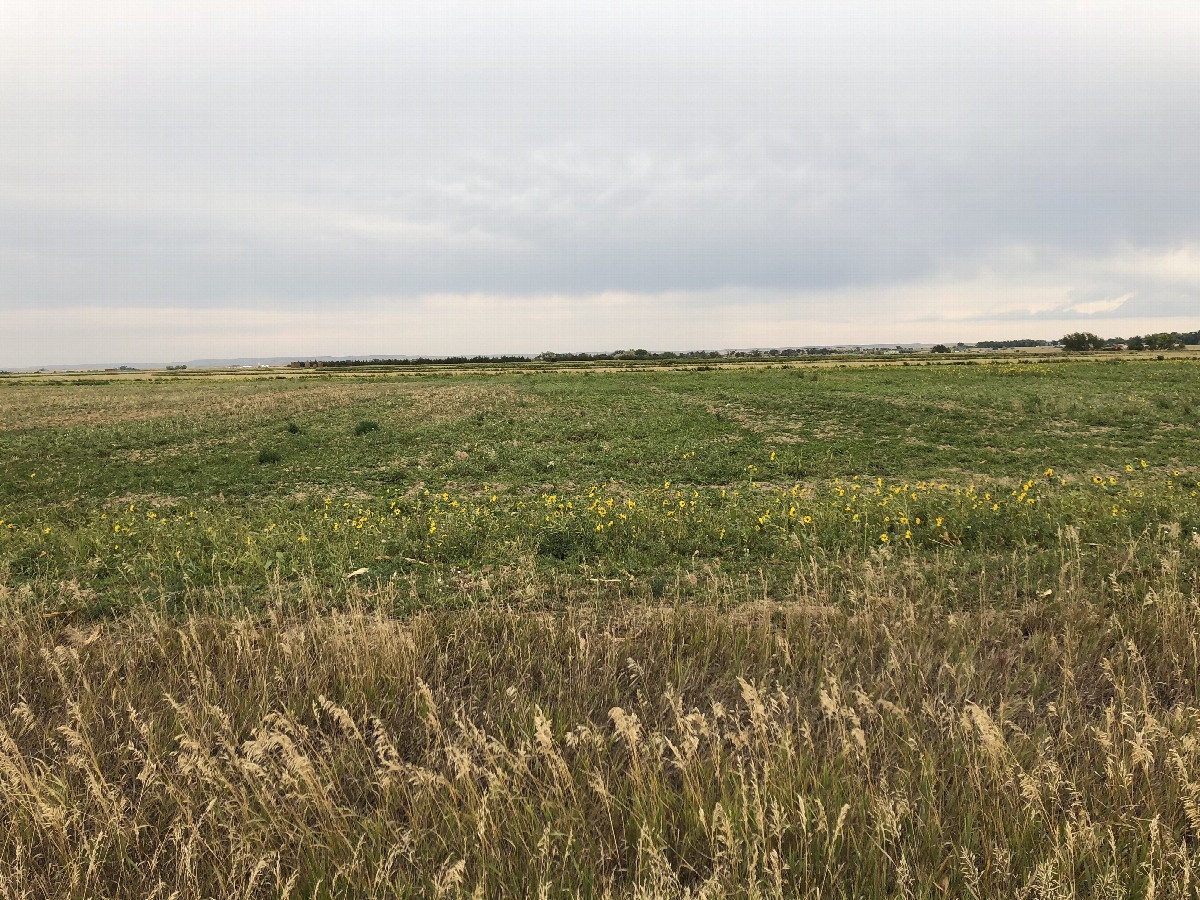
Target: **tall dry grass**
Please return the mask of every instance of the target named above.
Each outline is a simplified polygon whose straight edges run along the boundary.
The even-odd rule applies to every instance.
[[[1200,583],[1173,555],[1130,552],[1124,578],[1099,578],[1066,539],[1060,579],[1031,594],[1020,583],[1021,559],[985,586],[942,573],[932,581],[880,554],[835,596],[811,578],[787,602],[752,600],[727,581],[704,601],[666,608],[584,603],[555,612],[497,608],[390,619],[365,608],[337,613],[311,598],[262,616],[169,618],[147,610],[85,628],[29,613],[9,613],[0,630],[0,897],[738,897],[1177,897],[1196,893],[1195,853],[1200,834],[1200,713],[1197,692]]]

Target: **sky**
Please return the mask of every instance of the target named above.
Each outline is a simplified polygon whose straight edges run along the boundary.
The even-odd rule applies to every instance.
[[[254,356],[493,354],[643,348],[659,350],[1048,338],[1083,329],[1111,336],[1200,328],[1200,8],[1193,0],[950,0],[766,2],[515,2],[361,3],[0,0],[0,367]]]

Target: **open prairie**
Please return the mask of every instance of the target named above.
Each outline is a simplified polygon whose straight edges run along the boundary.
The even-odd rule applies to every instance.
[[[878,366],[799,365],[424,371],[213,377],[0,376],[0,897],[1060,897],[1195,896],[1200,875],[1200,363],[1189,359],[1076,361],[1066,358]]]

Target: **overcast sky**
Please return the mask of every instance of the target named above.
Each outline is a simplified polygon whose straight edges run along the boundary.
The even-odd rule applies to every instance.
[[[1200,328],[1200,7],[1194,0],[975,2],[551,2],[330,3],[0,0],[0,366],[268,355],[497,353],[627,348],[682,349],[1061,336],[1068,329],[1115,335]]]

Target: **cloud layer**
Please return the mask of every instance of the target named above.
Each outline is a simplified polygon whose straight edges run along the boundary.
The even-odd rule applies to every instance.
[[[1119,333],[1154,330],[1176,319],[1200,328],[1200,29],[1200,11],[1190,2],[1078,2],[790,4],[598,4],[586,11],[556,3],[338,4],[129,2],[114,8],[17,1],[0,7],[0,365],[287,353],[423,353],[555,349],[674,348],[1043,335],[1083,322]]]

